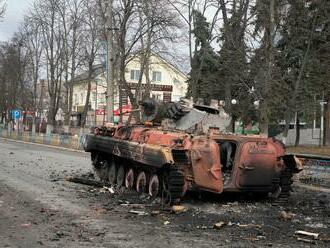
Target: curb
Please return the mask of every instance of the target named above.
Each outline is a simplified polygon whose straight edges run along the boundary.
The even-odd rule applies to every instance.
[[[295,182],[294,185],[294,186],[309,190],[314,191],[322,192],[326,193],[330,193],[330,188],[314,185],[307,184],[299,182]]]
[[[38,143],[30,142],[26,141],[22,141],[14,139],[0,137],[1,140],[13,142],[25,144],[29,144],[39,146],[45,147],[58,149],[61,150],[75,152],[79,153],[83,153],[85,154],[86,152],[81,150],[68,148],[63,147],[59,146],[49,145]]]

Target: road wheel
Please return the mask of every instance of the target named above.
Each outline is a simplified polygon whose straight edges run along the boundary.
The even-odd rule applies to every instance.
[[[108,179],[110,184],[113,185],[116,183],[117,174],[116,165],[114,161],[113,161],[109,163],[111,164],[110,165],[108,169]]]
[[[160,186],[159,180],[158,176],[154,174],[153,176],[152,174],[149,180],[149,183],[148,192],[150,196],[155,197],[158,195]]]
[[[136,182],[136,189],[138,193],[142,193],[145,192],[146,188],[146,182],[147,184],[146,175],[144,172],[140,172],[137,177]]]
[[[117,171],[117,187],[121,187],[124,183],[125,177],[125,173],[124,166],[121,165],[121,167],[120,165]]]
[[[125,187],[129,189],[133,188],[134,184],[134,170],[131,168],[130,167],[126,174],[125,179]]]

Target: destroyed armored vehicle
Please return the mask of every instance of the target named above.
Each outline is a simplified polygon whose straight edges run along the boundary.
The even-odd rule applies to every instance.
[[[219,194],[223,192],[253,192],[265,194],[285,195],[289,193],[292,182],[292,175],[300,171],[299,162],[294,156],[285,154],[285,148],[281,142],[271,138],[266,138],[259,136],[247,136],[225,133],[225,126],[221,125],[229,118],[216,108],[184,102],[174,103],[167,103],[150,100],[141,103],[140,123],[132,124],[130,119],[126,125],[108,125],[94,129],[87,137],[85,145],[85,151],[90,152],[93,166],[100,180],[129,188],[134,188],[140,193],[145,192],[153,196],[166,193],[172,201],[179,199],[184,196],[186,192],[192,190],[207,191]]]

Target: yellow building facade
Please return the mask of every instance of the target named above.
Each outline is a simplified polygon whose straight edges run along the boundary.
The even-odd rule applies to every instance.
[[[188,84],[187,83],[188,78],[186,74],[182,72],[174,66],[158,55],[151,55],[149,63],[150,96],[163,101],[177,101],[181,98],[186,96]],[[106,92],[107,90],[105,66],[99,65],[94,67],[91,85],[91,90],[89,102],[89,110],[86,124],[90,126],[95,124],[99,125],[104,121],[106,105]],[[87,73],[83,73],[75,78],[73,82],[73,111],[76,115],[78,119],[83,110],[85,103],[87,94],[88,78]],[[125,74],[125,78],[133,93],[135,92],[141,73],[140,68],[141,66],[139,58],[133,58],[127,63]],[[122,90],[122,99],[123,105],[129,105],[130,103],[128,98],[126,95],[124,90]],[[119,101],[118,86],[115,89],[115,109],[117,109],[119,105]],[[142,93],[145,88],[147,80],[144,72],[142,79]]]

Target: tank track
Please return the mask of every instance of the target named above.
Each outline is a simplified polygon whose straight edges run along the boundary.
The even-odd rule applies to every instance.
[[[163,171],[162,176],[165,184],[163,190],[162,196],[165,196],[166,200],[169,204],[180,201],[184,193],[184,187],[185,183],[184,179],[184,175],[182,171],[176,168],[171,168],[166,171]],[[109,163],[105,158],[97,154],[93,154],[91,157],[93,169],[96,175],[96,179],[99,181],[104,182],[108,181]]]
[[[285,199],[289,197],[292,190],[293,178],[292,180],[293,175],[292,170],[288,167],[286,167],[284,171],[281,173],[280,180],[279,184],[281,188],[281,192],[279,196],[279,199]]]
[[[183,190],[185,182],[184,181],[184,177],[183,172],[177,169],[171,169],[169,173],[168,184],[168,189],[171,196],[172,201],[180,199],[183,195],[184,191]]]

